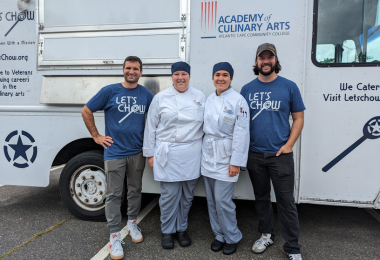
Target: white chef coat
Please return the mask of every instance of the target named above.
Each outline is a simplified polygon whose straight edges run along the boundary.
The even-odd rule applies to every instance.
[[[237,182],[239,174],[233,177],[229,177],[229,165],[245,167],[247,162],[250,138],[249,123],[250,114],[248,105],[243,96],[242,96],[231,88],[217,96],[215,92],[208,97],[205,105],[204,122],[203,128],[205,135],[203,139],[202,148],[201,174],[210,178],[230,182]]]
[[[143,151],[143,155],[146,157],[154,156],[153,169],[155,180],[168,182],[183,181],[195,179],[200,176],[200,168],[202,137],[204,133],[202,128],[204,111],[205,95],[200,91],[190,86],[186,92],[180,93],[173,86],[158,93],[153,99],[149,108],[144,132]]]

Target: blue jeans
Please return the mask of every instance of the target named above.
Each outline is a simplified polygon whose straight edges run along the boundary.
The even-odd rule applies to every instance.
[[[249,151],[247,167],[254,191],[255,199],[255,206],[259,222],[259,232],[271,234],[272,241],[275,237],[273,227],[273,210],[270,196],[271,188],[270,181],[272,181],[276,198],[280,228],[282,235],[286,242],[283,247],[284,251],[291,254],[299,254],[301,246],[298,244],[299,230],[299,226],[297,209],[294,200],[294,166],[293,153],[282,154],[278,157],[274,154],[255,152]]]

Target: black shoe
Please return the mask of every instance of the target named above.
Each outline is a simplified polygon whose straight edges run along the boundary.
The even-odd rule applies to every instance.
[[[182,247],[186,247],[191,245],[191,240],[189,236],[187,235],[186,231],[182,231],[184,232],[176,232],[175,237],[178,241],[178,242]]]
[[[165,249],[173,249],[174,247],[174,243],[173,234],[166,234],[162,233],[162,247]]]
[[[237,243],[235,244],[230,244],[226,243],[223,248],[223,254],[226,255],[230,255],[236,252],[237,250]]]
[[[222,247],[226,244],[225,243],[218,241],[220,240],[215,239],[212,243],[211,246],[211,250],[215,252],[218,252],[224,248]]]

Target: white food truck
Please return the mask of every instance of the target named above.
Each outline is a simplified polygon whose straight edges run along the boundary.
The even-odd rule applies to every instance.
[[[304,129],[294,148],[296,168],[295,200],[299,203],[380,208],[380,169],[377,164],[380,142],[380,0],[238,0],[203,1],[199,0],[114,0],[110,1],[92,0],[0,0],[0,145],[0,185],[48,186],[51,166],[66,164],[59,179],[62,199],[74,215],[82,219],[97,221],[104,219],[105,176],[102,148],[93,141],[83,122],[80,111],[85,103],[105,85],[123,81],[122,66],[125,57],[132,55],[139,56],[143,62],[143,76],[139,82],[155,93],[171,86],[170,67],[176,61],[186,61],[192,66],[191,85],[209,95],[215,90],[211,78],[213,64],[223,61],[229,61],[236,70],[232,84],[236,92],[255,77],[252,71],[257,45],[268,42],[276,45],[282,68],[281,75],[295,82],[300,89],[306,107]],[[234,197],[240,199],[255,199],[247,171],[242,171],[236,184]],[[143,193],[160,193],[160,185],[153,180],[152,170],[147,164],[143,179]],[[267,95],[252,96],[249,105],[254,109],[262,109]],[[104,134],[104,114],[95,112],[95,120],[100,133]],[[203,187],[201,181],[196,190],[196,195],[204,196]],[[131,108],[129,103],[124,105],[126,114]]]

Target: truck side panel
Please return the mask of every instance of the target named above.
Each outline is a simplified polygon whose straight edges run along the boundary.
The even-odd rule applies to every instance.
[[[308,9],[308,16],[307,20],[308,32],[307,36],[306,77],[304,96],[307,109],[302,139],[300,202],[351,206],[372,207],[379,191],[380,179],[377,163],[380,140],[380,131],[368,126],[367,122],[372,121],[371,125],[375,126],[380,124],[379,98],[380,94],[380,73],[379,62],[375,63],[370,56],[376,57],[376,53],[369,53],[367,64],[360,64],[359,58],[362,47],[359,40],[363,31],[362,23],[363,3],[372,4],[371,8],[367,9],[366,16],[369,22],[368,27],[376,26],[376,14],[378,20],[380,7],[378,1],[319,1],[318,10],[311,4]],[[330,168],[326,166],[366,134],[373,134],[374,139],[367,138],[343,158],[335,160],[336,164]],[[379,58],[380,50],[380,45],[374,46],[368,40],[368,47],[376,48]],[[341,47],[343,56],[336,55]],[[345,22],[350,15],[350,23]]]

